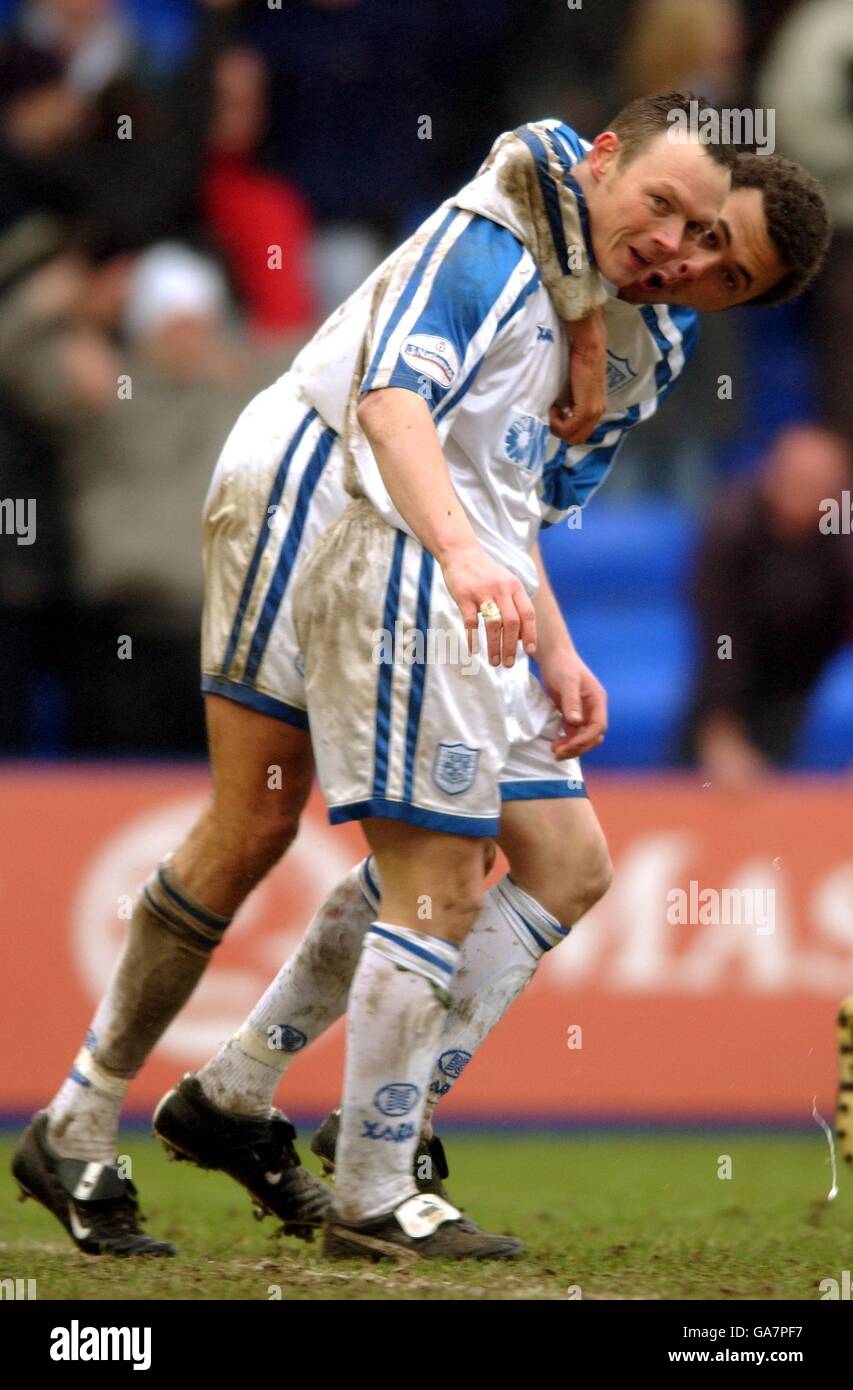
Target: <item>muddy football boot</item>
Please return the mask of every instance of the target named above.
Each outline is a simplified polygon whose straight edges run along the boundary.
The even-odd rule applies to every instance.
[[[443,1180],[450,1176],[442,1141],[434,1134],[430,1140],[421,1139],[416,1152],[413,1173],[419,1193],[436,1196],[452,1206],[452,1202]],[[312,1139],[311,1150],[320,1160],[327,1177],[334,1174],[336,1146],[340,1122],[340,1108],[330,1113]],[[459,1213],[461,1228],[472,1233],[480,1232],[480,1228],[472,1219],[463,1213]]]
[[[48,1115],[43,1111],[36,1114],[21,1138],[13,1154],[12,1172],[21,1190],[21,1200],[31,1196],[56,1217],[81,1251],[87,1255],[144,1256],[174,1256],[174,1246],[143,1232],[136,1190],[132,1182],[120,1175],[118,1165],[97,1163],[59,1156],[51,1148],[47,1139]]]
[[[202,1168],[225,1172],[249,1192],[259,1217],[269,1213],[281,1220],[285,1234],[312,1241],[314,1232],[321,1227],[332,1205],[329,1190],[320,1179],[304,1170],[294,1146],[295,1129],[279,1110],[264,1118],[247,1117],[223,1110],[207,1099],[196,1076],[189,1074],[159,1102],[153,1118],[153,1131],[173,1158],[190,1161]]]
[[[837,1031],[839,1054],[839,1086],[836,1113],[836,1132],[843,1155],[848,1165],[853,1166],[853,995],[849,995],[842,1003],[837,1022]]]
[[[386,1259],[409,1263],[422,1259],[515,1259],[525,1251],[522,1242],[512,1237],[486,1234],[472,1223],[465,1223],[460,1212],[439,1196],[417,1194],[405,1200],[391,1213],[366,1223],[346,1223],[333,1214],[326,1225],[323,1254],[332,1259],[354,1258],[374,1261]]]

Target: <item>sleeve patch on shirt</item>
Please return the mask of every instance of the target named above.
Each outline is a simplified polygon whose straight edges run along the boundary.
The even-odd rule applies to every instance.
[[[459,356],[454,346],[446,338],[425,334],[413,334],[406,339],[401,350],[402,359],[415,371],[424,374],[445,388],[449,387],[457,376],[460,366]]]

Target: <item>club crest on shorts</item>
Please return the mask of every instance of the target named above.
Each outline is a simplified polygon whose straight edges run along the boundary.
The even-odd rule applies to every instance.
[[[636,379],[638,374],[632,367],[627,357],[620,356],[608,348],[607,355],[607,364],[606,383],[608,392],[619,390],[630,382]]]
[[[437,746],[432,771],[433,780],[440,790],[449,795],[457,795],[470,789],[474,782],[476,775],[480,749],[470,748],[462,743],[451,743],[440,741]]]

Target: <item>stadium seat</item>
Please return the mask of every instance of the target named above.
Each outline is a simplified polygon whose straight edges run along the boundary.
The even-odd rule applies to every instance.
[[[542,534],[542,550],[554,590],[562,604],[581,594],[587,599],[626,601],[658,599],[668,601],[680,596],[695,543],[697,523],[692,511],[680,503],[664,497],[647,497],[633,501],[610,503],[595,501],[582,515],[582,526],[575,531],[564,525],[552,526]]]
[[[594,765],[638,769],[670,764],[682,714],[689,692],[691,667],[692,633],[689,615],[679,603],[637,603],[628,605],[580,604],[567,607],[573,634],[585,659],[607,687],[610,703],[610,727],[606,743],[592,757]]]
[[[584,513],[582,528],[552,527],[543,536],[542,549],[555,593],[582,654],[609,690],[611,725],[605,745],[590,757],[590,765],[638,769],[670,764],[690,683],[693,638],[690,616],[683,599],[697,527],[693,514],[682,505],[667,498],[649,497],[628,502],[598,504]]]
[[[840,770],[853,767],[853,651],[849,648],[839,654],[827,669],[812,695],[806,718],[798,740],[793,766],[802,769]]]
[[[554,590],[581,653],[608,689],[611,724],[604,746],[589,757],[589,767],[638,769],[674,764],[695,665],[695,632],[687,594],[692,557],[699,530],[695,515],[679,503],[661,497],[597,504],[584,513],[581,529],[554,526],[543,534],[542,550]],[[793,762],[794,767],[837,771],[853,764],[853,652],[846,651],[832,664],[815,690]]]

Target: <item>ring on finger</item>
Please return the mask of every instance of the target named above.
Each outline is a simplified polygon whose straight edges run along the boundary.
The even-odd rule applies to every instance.
[[[480,606],[478,612],[486,622],[501,622],[501,614],[497,604],[493,599],[486,599]]]

